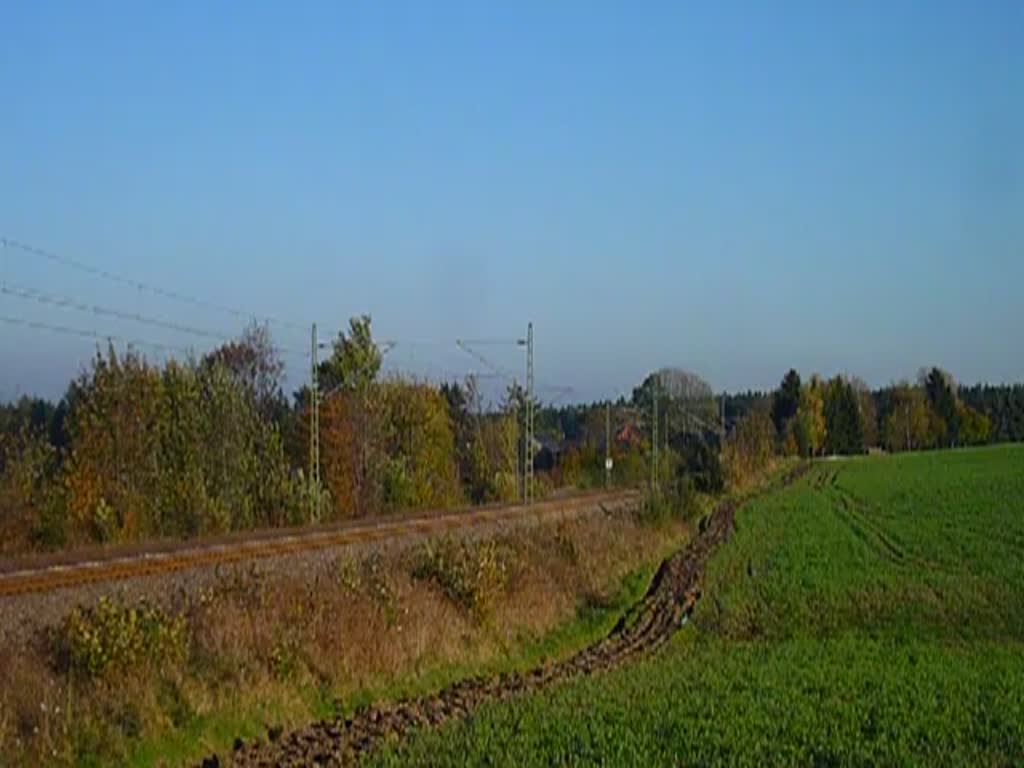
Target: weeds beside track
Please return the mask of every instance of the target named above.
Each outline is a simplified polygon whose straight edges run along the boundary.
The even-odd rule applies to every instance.
[[[352,717],[321,722],[265,743],[239,744],[231,760],[233,765],[250,766],[348,765],[384,741],[401,736],[416,728],[438,725],[448,720],[466,717],[485,702],[501,700],[572,678],[610,669],[638,656],[649,654],[665,643],[690,615],[700,597],[704,568],[711,553],[731,536],[739,502],[730,498],[720,503],[709,515],[699,535],[688,546],[663,562],[642,601],[603,639],[561,663],[541,666],[524,673],[511,673],[460,681],[436,694],[391,704],[378,704],[363,710]],[[805,473],[808,465],[800,465],[785,475],[781,483],[787,486]],[[204,761],[203,766],[218,766],[221,760],[216,755]]]

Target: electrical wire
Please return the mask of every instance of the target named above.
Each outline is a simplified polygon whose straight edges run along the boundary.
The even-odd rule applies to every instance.
[[[0,293],[17,298],[35,301],[46,305],[120,319],[202,337],[224,341],[233,338],[232,335],[216,331],[211,331],[130,312],[125,312],[79,301],[67,296],[47,293],[26,287],[0,283]]]
[[[40,304],[124,320],[162,329],[225,342],[234,340],[237,336],[223,332],[209,330],[131,312],[127,312],[81,301],[68,296],[43,292],[35,289],[0,282],[0,293],[23,300],[31,300]],[[273,346],[273,350],[281,354],[309,356],[307,353],[283,347]]]
[[[18,240],[0,236],[0,247],[13,249],[49,260],[55,263],[141,291],[197,307],[216,311],[242,318],[247,318],[304,331],[306,326],[270,316],[248,312],[145,282],[133,279],[61,254],[58,254]]]
[[[306,330],[304,325],[267,315],[245,311],[125,276],[100,267],[11,238],[0,236],[0,248],[17,250],[140,291],[197,307],[298,330]],[[10,296],[56,307],[91,313],[223,342],[236,338],[229,334],[131,312],[127,312],[29,288],[0,283],[0,292]],[[483,364],[491,373],[476,375],[480,378],[500,378],[512,383],[520,377],[510,370],[492,362],[469,346],[521,346],[526,342],[519,338],[481,338],[456,341],[457,346]],[[1,322],[102,340],[126,340],[119,336],[101,334],[94,331],[0,316]],[[127,343],[174,351],[193,351],[186,348],[140,340]],[[540,389],[554,390],[559,399],[573,392],[572,388],[542,385]],[[277,346],[275,350],[284,354],[309,358],[310,353]],[[443,345],[447,342],[400,342],[409,346]],[[384,354],[399,343],[390,341],[380,343]]]
[[[130,346],[149,347],[168,352],[175,352],[183,354],[191,354],[195,351],[189,348],[137,339],[128,339],[117,335],[100,333],[95,331],[16,318],[0,316],[0,322],[11,325],[46,331],[96,340],[121,343]]]

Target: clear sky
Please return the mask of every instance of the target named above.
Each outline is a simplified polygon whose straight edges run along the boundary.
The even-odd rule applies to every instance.
[[[480,367],[451,343],[458,337],[514,337],[536,323],[538,379],[590,399],[629,390],[650,368],[675,364],[700,372],[717,388],[772,387],[789,366],[829,374],[847,370],[877,385],[939,363],[963,380],[1024,380],[1024,2],[617,2],[138,3],[6,3],[0,21],[0,235],[188,295],[292,321],[273,330],[289,356],[291,384],[301,383],[308,322],[337,328],[352,314],[371,312],[377,336],[398,340],[388,364],[433,376]],[[242,320],[120,286],[14,249],[0,248],[0,280],[98,305],[233,333]],[[31,391],[56,396],[95,348],[95,341],[0,323],[0,398]],[[0,316],[205,349],[208,340],[0,294]],[[522,367],[521,350],[500,346],[481,349],[505,367]]]

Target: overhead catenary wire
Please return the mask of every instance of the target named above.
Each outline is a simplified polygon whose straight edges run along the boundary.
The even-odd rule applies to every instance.
[[[481,346],[486,345],[508,345],[525,346],[525,340],[518,338],[480,338],[478,339],[461,339],[457,340],[456,344],[475,345]]]
[[[215,311],[241,318],[245,318],[299,330],[305,330],[305,325],[258,313],[249,312],[236,308],[132,278],[87,263],[65,255],[56,253],[16,239],[0,236],[0,247],[19,251],[46,259],[57,264],[147,293],[196,307]]]
[[[308,326],[265,314],[247,311],[137,279],[91,264],[76,258],[42,248],[27,242],[0,235],[0,249],[22,252],[135,290],[200,308],[211,310],[237,317],[304,331]],[[238,337],[231,334],[142,314],[99,305],[71,297],[10,284],[0,281],[0,292],[14,298],[36,301],[41,304],[104,316],[183,334],[225,342]],[[468,345],[527,345],[524,338],[494,338],[461,339],[455,343],[485,366],[487,373],[476,372],[476,378],[500,378],[512,384],[520,377],[508,368],[493,363]],[[7,318],[11,323],[29,327],[56,329],[76,335],[99,339],[124,339],[124,337],[66,326]],[[378,344],[383,354],[399,343],[410,346],[446,346],[450,341],[385,341]],[[185,347],[139,340],[137,345],[185,352]],[[552,390],[558,400],[574,391],[566,387],[548,386],[541,382],[541,390]],[[309,358],[311,353],[274,345],[274,350],[284,354]]]
[[[470,345],[478,342],[463,340],[456,340],[456,345],[461,349],[486,367],[495,375],[510,382],[515,382],[518,378],[514,373],[507,369],[494,363],[485,356],[473,349]],[[501,343],[516,343],[514,341]]]
[[[472,349],[472,345],[517,346],[522,346],[525,341],[521,339],[505,338],[488,338],[486,339],[457,339],[455,343],[463,351],[470,355],[489,369],[494,377],[500,378],[510,383],[517,383],[521,377],[507,368],[497,364],[476,350]],[[535,392],[549,392],[554,398],[549,405],[554,405],[567,396],[575,394],[576,390],[570,386],[553,384],[539,379],[536,383]]]
[[[386,342],[389,350],[409,351],[409,359],[395,360],[393,351],[384,362],[384,369],[391,375],[420,377],[425,380],[438,383],[463,381],[471,377],[480,381],[506,378],[492,370],[484,371],[457,367],[416,356],[415,349],[425,347],[444,349],[451,346],[451,340],[423,340],[391,339]]]
[[[173,322],[150,317],[136,313],[117,310],[77,300],[71,297],[39,291],[35,289],[8,283],[0,283],[0,293],[16,298],[28,300],[54,307],[92,313],[97,315],[115,318],[212,339],[225,340],[232,338],[230,334],[217,331],[211,331]]]
[[[547,407],[553,407],[559,403],[562,399],[570,395],[575,394],[575,389],[570,386],[547,385],[542,383],[537,388],[537,392],[549,392],[554,399],[547,403]]]
[[[0,293],[19,299],[30,300],[49,306],[114,318],[162,329],[223,342],[230,341],[237,338],[237,334],[232,334],[221,331],[214,331],[137,313],[119,310],[78,300],[72,297],[40,291],[32,288],[0,282]],[[303,355],[307,353],[274,345],[273,349],[281,354]]]
[[[112,334],[105,334],[89,329],[85,329],[5,316],[0,316],[0,323],[16,326],[102,341],[121,343],[129,347],[148,347],[167,352],[174,352],[187,355],[194,353],[194,349],[157,342],[139,339],[131,339]]]

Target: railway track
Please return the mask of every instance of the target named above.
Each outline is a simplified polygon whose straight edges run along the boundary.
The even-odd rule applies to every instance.
[[[540,502],[530,506],[515,505],[442,512],[422,513],[417,516],[354,522],[324,528],[269,531],[225,541],[179,543],[156,551],[139,550],[128,554],[98,554],[78,560],[51,562],[4,564],[0,571],[0,597],[46,592],[93,583],[134,579],[186,570],[261,559],[350,545],[378,542],[410,536],[436,534],[483,525],[515,521],[542,520],[574,513],[593,506],[620,507],[634,503],[640,498],[636,490],[611,493],[585,494]]]
[[[602,639],[563,661],[539,666],[528,671],[467,678],[433,694],[391,703],[383,702],[366,707],[351,716],[324,720],[287,734],[268,732],[268,741],[236,742],[234,754],[209,756],[196,768],[218,768],[224,764],[244,768],[321,765],[350,766],[384,742],[399,739],[418,729],[437,726],[449,720],[466,719],[488,701],[500,701],[576,678],[605,671],[656,651],[685,623],[701,597],[705,567],[711,555],[733,535],[736,513],[743,502],[728,498],[714,507],[700,533],[689,544],[663,562],[643,599]],[[801,464],[786,473],[777,484],[763,493],[791,485],[808,472],[809,464]]]

